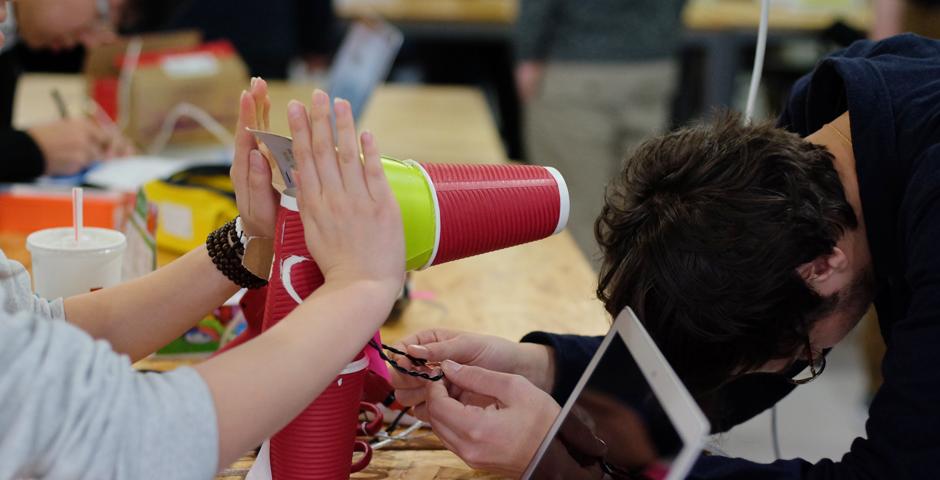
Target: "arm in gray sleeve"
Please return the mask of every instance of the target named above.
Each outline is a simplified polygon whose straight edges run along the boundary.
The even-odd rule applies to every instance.
[[[63,299],[48,301],[33,295],[29,275],[22,264],[8,259],[0,249],[0,312],[29,312],[44,319],[55,320],[64,320],[64,314]]]
[[[551,34],[552,24],[558,21],[558,0],[521,0],[514,32],[516,61],[544,60],[551,42]]]
[[[13,314],[0,309],[0,474],[0,478],[111,479],[211,479],[216,471],[218,451],[217,424],[212,397],[201,377],[192,369],[184,368],[165,374],[142,374],[133,370],[127,357],[114,353],[107,342],[94,340],[81,330],[65,322],[46,321],[28,312]]]

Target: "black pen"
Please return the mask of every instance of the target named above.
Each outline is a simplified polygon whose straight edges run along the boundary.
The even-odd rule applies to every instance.
[[[51,94],[56,104],[62,119],[67,119],[69,116],[68,110],[65,102],[60,92],[56,87],[51,90]]]

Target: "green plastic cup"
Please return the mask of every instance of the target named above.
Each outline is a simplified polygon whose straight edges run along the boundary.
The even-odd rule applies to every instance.
[[[435,198],[424,170],[415,162],[410,160],[402,161],[383,155],[382,162],[388,181],[401,209],[405,237],[406,270],[415,270],[426,267],[434,252],[437,229]]]

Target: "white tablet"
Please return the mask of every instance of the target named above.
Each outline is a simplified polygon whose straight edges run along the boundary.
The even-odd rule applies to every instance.
[[[702,412],[631,309],[627,307],[616,319],[540,446],[522,478],[527,479],[632,479],[669,480],[685,478],[695,462],[709,433],[709,424]]]
[[[341,45],[331,67],[328,92],[332,98],[344,98],[350,102],[354,119],[358,120],[375,88],[386,79],[403,42],[403,33],[388,23],[375,19],[364,21],[357,21],[352,24]]]

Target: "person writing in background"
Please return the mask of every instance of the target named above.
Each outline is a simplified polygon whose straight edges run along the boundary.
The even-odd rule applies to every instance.
[[[795,84],[778,125],[746,123],[731,114],[649,140],[627,159],[620,176],[608,187],[605,205],[596,222],[596,237],[605,254],[597,292],[611,316],[630,306],[708,416],[715,433],[724,432],[773,406],[791,391],[823,373],[827,351],[842,342],[874,301],[887,349],[883,364],[884,382],[870,404],[865,437],[853,439],[850,450],[837,460],[786,459],[767,464],[715,455],[700,457],[690,479],[911,479],[940,478],[940,348],[940,141],[940,41],[908,34],[877,42],[861,41],[826,58]],[[600,343],[601,338],[533,332],[518,343],[498,338],[439,329],[421,332],[401,342],[411,355],[441,364],[448,384],[422,382],[392,372],[397,399],[428,421],[447,446],[473,466],[515,476],[521,475]],[[631,389],[620,376],[619,389]]]
[[[134,152],[133,145],[112,125],[103,125],[94,119],[74,111],[71,117],[30,127],[24,131],[14,129],[11,124],[16,85],[20,71],[15,52],[9,50],[15,42],[23,42],[32,48],[57,50],[72,48],[79,44],[89,47],[115,39],[113,24],[120,12],[124,0],[19,0],[6,3],[8,15],[0,27],[6,38],[6,43],[0,50],[0,148],[4,153],[0,163],[0,182],[15,182],[30,181],[41,175],[69,175],[77,173],[94,161],[126,156]]]
[[[136,372],[130,365],[193,327],[205,314],[235,294],[247,273],[233,248],[212,251],[228,260],[225,272],[216,267],[206,247],[199,248],[151,274],[117,286],[74,297],[49,301],[33,296],[24,267],[0,254],[0,425],[0,478],[207,479],[280,429],[313,400],[383,324],[402,286],[404,277],[404,238],[400,211],[384,175],[374,137],[367,132],[357,137],[348,101],[335,100],[336,138],[332,133],[329,96],[320,90],[313,94],[310,112],[296,100],[287,108],[297,164],[298,200],[308,248],[324,275],[325,284],[274,327],[254,339],[201,364],[162,374]],[[247,127],[258,128],[267,123],[268,100],[265,82],[257,78],[241,97],[235,154],[231,171],[243,231],[247,236],[273,237],[278,199],[268,166]]]

